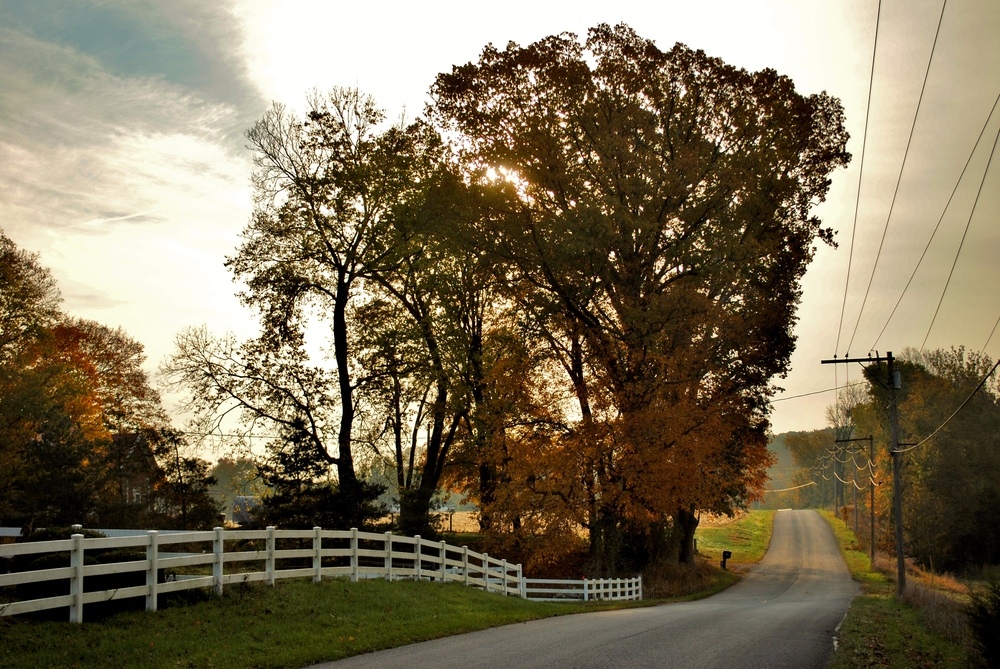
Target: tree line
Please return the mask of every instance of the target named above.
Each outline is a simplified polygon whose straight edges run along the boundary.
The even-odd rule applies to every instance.
[[[905,553],[926,567],[962,573],[1000,563],[1000,528],[992,521],[1000,496],[997,474],[1000,467],[1000,390],[996,376],[988,376],[996,362],[983,353],[957,348],[922,351],[906,348],[896,362],[902,382],[897,396],[901,449],[907,449],[902,457],[903,527]],[[790,435],[786,440],[798,465],[810,469],[799,474],[799,482],[818,481],[820,485],[798,491],[798,503],[810,506],[833,506],[850,515],[852,481],[865,488],[857,494],[867,507],[869,477],[875,481],[876,543],[880,550],[895,552],[894,526],[892,519],[892,477],[885,365],[871,365],[866,371],[867,384],[830,411],[834,429]],[[875,457],[869,466],[866,443],[855,455],[833,442],[837,438],[873,437]],[[816,467],[818,461],[830,466]]]
[[[182,435],[171,429],[159,397],[142,368],[145,357],[143,347],[124,332],[93,321],[71,317],[61,311],[61,298],[52,275],[35,256],[20,249],[0,230],[0,525],[20,526],[25,536],[36,528],[82,524],[92,527],[139,527],[190,528],[208,526],[218,521],[218,508],[205,493],[212,482],[206,462],[188,455]]]

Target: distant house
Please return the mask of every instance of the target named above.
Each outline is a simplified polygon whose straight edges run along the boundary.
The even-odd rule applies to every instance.
[[[257,520],[254,513],[261,503],[261,498],[254,496],[241,495],[234,499],[232,514],[232,521],[242,527],[246,527],[254,524]]]
[[[113,435],[108,455],[109,473],[109,487],[108,494],[117,496],[116,503],[112,504],[110,499],[106,500],[109,506],[117,506],[121,516],[121,522],[127,523],[129,519],[148,511],[156,511],[156,487],[164,478],[164,473],[157,461],[148,440],[142,434],[132,433],[119,433]]]

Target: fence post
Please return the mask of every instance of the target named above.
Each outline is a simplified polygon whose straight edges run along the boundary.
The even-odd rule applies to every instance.
[[[583,601],[590,601],[588,598],[589,594],[587,591],[587,578],[588,577],[584,576],[583,581]]]
[[[502,572],[501,581],[502,594],[506,597],[508,593],[507,590],[507,569],[508,567],[506,559],[501,559],[501,568]]]
[[[267,550],[267,556],[264,560],[264,572],[268,585],[274,585],[274,572],[276,568],[274,552],[278,548],[277,541],[274,537],[274,525],[268,525],[265,529],[267,530],[267,534],[265,550]]]
[[[224,529],[221,527],[214,527],[215,537],[213,543],[214,560],[213,567],[213,578],[214,588],[216,595],[221,596],[223,592],[224,558]]]
[[[357,582],[358,580],[359,559],[358,550],[358,528],[351,528],[350,546],[351,554],[351,574],[350,578],[351,582]]]
[[[154,530],[149,530],[146,554],[149,565],[146,575],[147,594],[145,603],[147,611],[156,611],[158,604],[158,531]]]
[[[443,539],[440,543],[440,580],[443,584],[447,580],[446,575],[446,563],[447,543]]]
[[[462,545],[462,564],[464,579],[464,585],[468,587],[470,578],[469,573],[469,566],[468,555],[469,551],[467,545]]]
[[[519,596],[523,599],[527,599],[526,590],[526,582],[523,573],[522,566],[519,562],[517,565],[517,577],[519,586]]]
[[[313,561],[314,572],[313,579],[314,584],[322,581],[322,528],[319,526],[314,526],[313,529],[314,534],[313,539],[313,548],[314,552]]]
[[[642,600],[643,598],[643,587],[642,574],[640,573],[638,579],[639,577],[638,588],[638,599]]]
[[[414,535],[415,545],[414,544],[415,559],[415,579],[419,581],[422,579],[422,546],[421,535]]]
[[[484,552],[482,555],[481,564],[485,590],[487,593],[490,592],[489,581],[489,554]]]
[[[386,578],[390,583],[393,579],[392,541],[392,531],[385,532],[385,560],[384,564],[386,571]]]
[[[70,580],[70,592],[73,598],[69,613],[69,622],[83,623],[84,566],[84,547],[82,534],[71,534],[72,546],[70,558],[70,566],[73,570]]]

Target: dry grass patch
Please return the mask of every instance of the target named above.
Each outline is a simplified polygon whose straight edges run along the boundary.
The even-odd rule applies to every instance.
[[[914,582],[918,583],[924,587],[953,595],[967,601],[969,593],[968,586],[950,574],[938,574],[920,567],[910,558],[905,558],[905,564],[907,583]],[[896,583],[897,561],[896,557],[882,553],[876,553],[875,560],[872,566],[873,570],[885,575],[889,581]]]
[[[901,599],[905,603],[920,611],[923,622],[929,630],[954,643],[971,649],[973,639],[966,612],[967,604],[964,600],[918,582],[908,581]]]
[[[864,593],[853,601],[840,630],[840,644],[830,664],[831,669],[858,669],[872,667],[896,667],[903,669],[918,667],[969,667],[974,660],[969,641],[971,637],[965,617],[961,595],[948,590],[965,588],[956,579],[915,571],[902,601],[894,598],[895,561],[888,556],[877,554],[873,565],[846,524],[828,512],[821,512],[836,535],[846,562],[854,578],[862,584]],[[940,588],[930,587],[929,582],[935,582]]]

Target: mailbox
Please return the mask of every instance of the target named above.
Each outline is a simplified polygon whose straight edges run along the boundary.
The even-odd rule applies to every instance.
[[[721,569],[726,569],[726,563],[728,559],[731,559],[732,555],[732,551],[724,550],[722,553]]]

